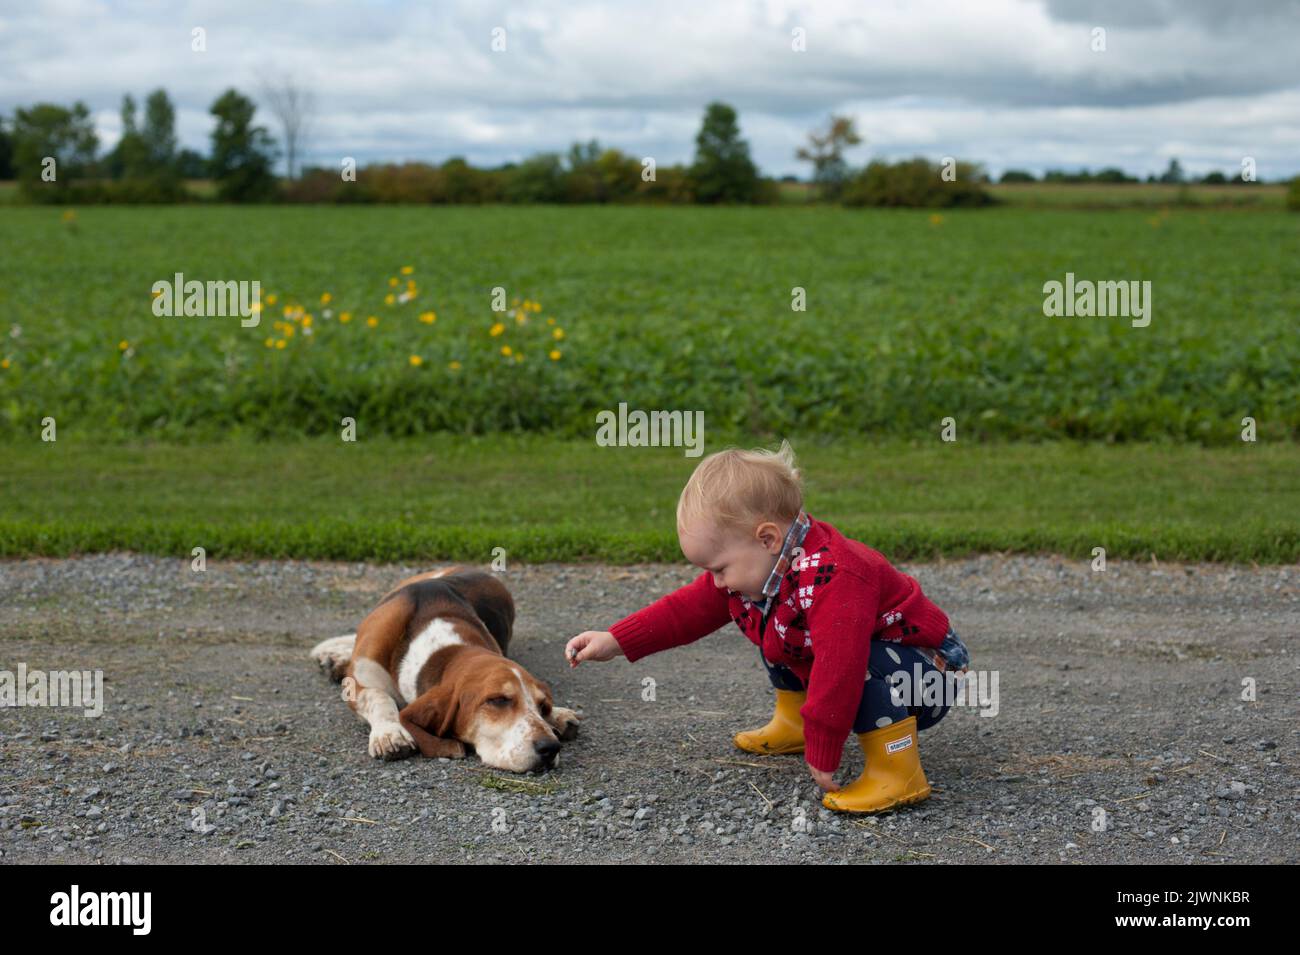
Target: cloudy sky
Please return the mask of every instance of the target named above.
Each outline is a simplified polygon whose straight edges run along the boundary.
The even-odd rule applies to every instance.
[[[118,139],[120,97],[165,86],[177,105],[182,144],[207,152],[211,102],[229,85],[256,97],[266,81],[287,76],[315,92],[317,107],[307,152],[311,161],[336,167],[341,158],[439,161],[458,154],[477,164],[494,164],[591,138],[664,163],[689,161],[704,104],[717,98],[735,106],[755,158],[766,174],[808,174],[793,152],[832,113],[852,115],[867,142],[848,157],[950,156],[982,161],[989,170],[1119,166],[1136,175],[1161,171],[1175,155],[1190,172],[1240,172],[1242,157],[1253,157],[1264,180],[1300,173],[1300,0],[688,0],[519,2],[414,0],[222,0],[166,3],[140,0],[0,0],[0,112],[41,101],[84,101],[94,112],[103,147]],[[192,50],[194,29],[205,30],[206,52]],[[491,49],[495,28],[504,29],[505,51]],[[795,30],[803,30],[806,50],[791,49]]]

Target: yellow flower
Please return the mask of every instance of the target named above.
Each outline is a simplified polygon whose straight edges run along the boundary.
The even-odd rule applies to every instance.
[[[533,302],[531,306],[531,310],[535,312],[539,312],[541,310],[541,306],[539,302]]]
[[[388,283],[390,287],[396,287],[399,283],[399,279],[396,277],[390,277]]]
[[[287,305],[283,307],[282,312],[283,316],[289,317],[293,314],[294,310],[291,306]]]
[[[412,354],[409,359],[410,364],[417,367],[422,365],[423,361],[421,356]]]
[[[517,362],[521,362],[524,358],[523,353],[516,353],[514,356],[514,360]]]
[[[268,294],[265,299],[266,305],[274,305],[278,301],[278,297],[274,294]]]
[[[515,316],[517,323],[521,325],[525,323],[526,319],[526,314],[522,311],[518,311]]]
[[[9,358],[0,359],[0,369],[7,369],[10,367],[11,363]]]
[[[321,304],[326,305],[332,301],[332,297],[330,293],[327,292],[322,294],[320,298]]]
[[[501,335],[504,332],[505,328],[504,324],[497,322],[490,328],[490,335],[494,337]]]
[[[525,299],[522,304],[522,308],[525,310],[531,309],[531,300]]]
[[[339,316],[339,321],[342,323],[346,323],[350,321],[352,317],[352,313],[348,312],[342,312]]]
[[[119,350],[124,352],[130,347],[129,342],[125,340],[121,340],[118,345]]]
[[[461,369],[461,362],[454,360],[448,364],[449,369],[454,371]]]
[[[302,322],[303,328],[310,328],[313,321],[313,317],[309,314],[303,318]]]
[[[547,324],[550,325],[554,325],[556,320],[552,317],[548,317],[550,318],[547,318]]]
[[[371,328],[376,327],[379,323],[378,318],[372,315],[367,318],[367,325]]]
[[[510,346],[504,345],[501,349],[501,354],[508,357],[512,354],[512,350]]]
[[[61,218],[63,222],[70,222],[75,221],[76,216],[73,210],[70,209],[63,212]]]
[[[428,324],[431,324],[436,321],[436,314],[432,311],[423,312],[419,317],[421,322]]]
[[[273,338],[269,337],[266,338],[264,343],[267,348],[272,348],[275,346],[275,342]]]
[[[163,294],[161,290],[151,290],[151,297],[155,299],[159,297]]]
[[[554,339],[559,340],[563,339],[565,336],[564,330],[559,327],[553,329],[552,335]]]
[[[553,349],[549,354],[550,359],[554,361],[558,361],[562,355],[561,351],[557,349]]]
[[[408,265],[404,266],[400,269],[402,275],[409,275],[413,273],[413,267]]]
[[[929,222],[933,225],[938,225],[942,224],[943,220],[943,216],[937,213],[932,213],[929,217]]]
[[[286,343],[287,343],[285,339],[281,339],[276,341],[275,346],[277,349],[282,350],[286,347]]]
[[[263,309],[263,306],[261,302],[252,302],[249,307],[251,312],[256,313],[261,313]]]
[[[285,338],[291,337],[295,334],[296,330],[296,326],[290,325],[286,325],[284,329],[284,334]]]
[[[384,301],[386,305],[393,305],[396,300],[396,296],[392,293],[390,293],[385,296]]]

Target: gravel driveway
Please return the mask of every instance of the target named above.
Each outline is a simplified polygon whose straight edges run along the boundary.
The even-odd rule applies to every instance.
[[[998,673],[998,713],[958,706],[919,740],[934,795],[913,809],[865,819],[826,812],[799,756],[756,758],[732,748],[731,734],[767,721],[773,699],[755,648],[732,627],[674,652],[569,669],[561,657],[564,640],[583,629],[599,629],[695,576],[687,565],[531,565],[504,573],[520,611],[513,654],[585,720],[551,774],[518,777],[485,770],[476,759],[375,762],[366,753],[366,731],[306,655],[317,639],[351,631],[386,588],[421,567],[308,562],[211,563],[202,574],[180,560],[114,553],[72,560],[0,561],[0,670],[103,670],[106,703],[99,719],[68,708],[0,708],[0,860],[104,862],[843,861],[1300,863],[1300,568],[1119,562],[1096,574],[1087,563],[1048,557],[1001,557],[902,565],[948,613],[970,649],[972,669]],[[851,736],[837,779],[859,772],[862,759]],[[1243,699],[1243,681],[1254,681],[1255,699]]]

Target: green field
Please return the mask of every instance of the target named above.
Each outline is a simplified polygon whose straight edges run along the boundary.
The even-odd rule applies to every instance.
[[[1298,216],[1264,210],[1069,210],[1008,206],[975,212],[851,211],[822,206],[756,208],[530,207],[194,207],[0,208],[0,556],[128,549],[185,556],[197,545],[214,555],[487,560],[496,545],[521,559],[679,559],[672,521],[674,500],[696,460],[675,449],[597,447],[594,414],[615,407],[703,412],[706,452],[793,436],[809,477],[809,508],[897,558],[1008,550],[1188,559],[1286,561],[1300,560],[1300,377]],[[155,317],[150,288],[180,271],[187,279],[260,281],[265,306],[257,329],[232,317]],[[1142,329],[1123,317],[1046,318],[1042,286],[1069,273],[1080,279],[1152,281],[1152,322]],[[356,419],[356,444],[338,440],[342,418]],[[1257,420],[1258,442],[1240,440],[1242,417]],[[945,417],[956,420],[956,444],[938,440]],[[505,288],[507,313],[491,311],[493,287]],[[791,310],[791,288],[806,289],[807,310]],[[56,420],[58,441],[41,441],[44,418]]]
[[[1300,260],[1296,255],[1300,216],[1266,212],[850,211],[836,208],[266,207],[79,208],[71,222],[56,208],[8,207],[0,211],[0,305],[6,325],[0,373],[0,438],[29,438],[48,415],[67,433],[183,439],[328,433],[351,415],[365,435],[542,430],[575,437],[590,433],[595,411],[618,406],[701,410],[713,431],[927,437],[950,415],[965,438],[1237,441],[1243,415],[1254,416],[1263,440],[1293,440],[1300,431],[1295,369],[1300,362]],[[178,272],[197,280],[259,280],[269,303],[259,328],[245,329],[233,318],[158,318],[151,312],[151,285]],[[1134,329],[1126,318],[1044,317],[1042,284],[1068,272],[1081,278],[1151,280],[1154,312],[1150,327]],[[490,311],[494,286],[542,305],[525,323]],[[383,300],[416,281],[418,297],[403,306]],[[791,288],[807,289],[807,311],[791,311]],[[282,313],[296,302],[304,309],[296,321]]]

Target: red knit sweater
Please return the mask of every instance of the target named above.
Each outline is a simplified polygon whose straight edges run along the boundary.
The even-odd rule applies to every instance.
[[[804,721],[806,762],[818,770],[834,772],[840,762],[843,744],[852,729],[866,678],[871,638],[932,647],[940,646],[949,626],[947,615],[923,595],[917,580],[893,567],[883,555],[810,515],[810,527],[802,546],[803,555],[793,560],[781,583],[763,629],[760,608],[741,594],[715,586],[710,572],[609,627],[630,662],[652,653],[691,643],[734,621],[770,663],[786,665],[804,682],[808,696],[800,711]]]

